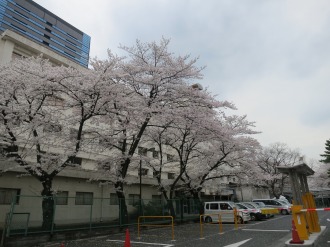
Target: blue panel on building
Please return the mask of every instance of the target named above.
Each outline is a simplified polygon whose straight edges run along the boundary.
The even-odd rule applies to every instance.
[[[7,29],[14,31],[38,43],[48,47],[52,50],[64,56],[85,67],[88,66],[90,46],[91,37],[87,35],[39,5],[31,0],[0,0],[0,33],[4,32]]]

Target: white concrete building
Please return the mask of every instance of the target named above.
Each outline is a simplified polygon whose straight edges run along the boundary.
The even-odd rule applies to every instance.
[[[99,222],[118,219],[118,203],[113,184],[104,184],[92,179],[105,180],[108,178],[103,174],[95,170],[94,167],[96,160],[101,154],[80,153],[77,162],[80,168],[67,167],[54,179],[53,187],[57,194],[56,208],[54,217],[56,224],[65,224],[82,223],[90,220],[93,222]],[[42,221],[41,202],[40,193],[42,189],[41,183],[33,177],[24,175],[25,173],[23,169],[17,168],[7,171],[8,168],[14,164],[3,158],[0,161],[0,171],[6,171],[0,174],[0,226],[5,224],[6,216],[12,209],[15,214],[12,219],[12,223],[24,222],[28,219],[29,226],[40,226]],[[70,66],[76,68],[84,68],[83,66],[42,44],[40,44],[14,31],[8,29],[0,34],[0,65],[5,64],[18,57],[24,57],[35,56],[42,54],[44,58],[48,59],[56,65],[61,65]],[[140,188],[140,179],[137,168],[130,170],[128,178],[130,184],[125,189],[126,198],[129,199],[128,208],[133,215],[137,209],[135,203],[140,197],[140,189],[142,192],[142,198],[148,200],[158,200],[161,194],[158,192],[156,180],[152,171],[145,166],[142,178],[142,183]],[[260,189],[256,189],[252,186],[239,187],[230,185],[236,185],[235,181],[224,179],[221,186],[205,188],[202,193],[203,197],[209,200],[216,199],[225,199],[232,200],[234,195],[240,200],[250,200],[256,197],[260,198],[268,196],[266,190]],[[172,179],[174,171],[167,170],[162,176],[163,179]],[[145,154],[151,157],[153,156],[153,150],[147,150]],[[188,203],[184,208],[185,212],[190,212]],[[11,200],[19,195],[16,200]]]

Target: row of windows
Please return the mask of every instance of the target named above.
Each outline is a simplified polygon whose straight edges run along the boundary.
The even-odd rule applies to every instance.
[[[147,156],[147,152],[149,151],[153,152],[152,153],[153,158],[159,158],[159,151],[157,151],[153,149],[149,149],[142,147],[138,147],[138,154],[142,156]],[[174,161],[174,155],[167,154],[167,161],[170,162]]]
[[[10,0],[0,1],[0,30],[11,29],[15,30],[37,41],[46,45],[86,67],[88,63],[90,44],[90,37],[83,33],[77,33],[77,38],[43,19],[34,13],[26,9],[15,2]],[[66,26],[62,27],[75,32],[74,30]]]
[[[141,168],[141,173],[140,175],[140,171],[139,169],[138,175],[145,176],[149,175],[148,174],[148,169],[144,168]],[[175,173],[167,173],[168,177],[168,179],[174,179],[175,177]],[[158,171],[154,171],[153,173],[153,177],[155,177],[159,176],[160,172]]]
[[[8,205],[14,203],[19,205],[21,191],[20,189],[8,188],[0,188],[0,205]],[[75,205],[93,205],[93,192],[76,192],[75,201]],[[56,205],[68,205],[69,197],[69,191],[60,191],[62,192],[57,192],[55,201]],[[128,197],[128,202],[127,200],[128,205],[135,205],[139,203],[140,199],[140,194],[129,194]],[[118,197],[116,193],[110,193],[109,205],[119,205]],[[152,195],[152,200],[161,201],[161,196],[159,195]]]

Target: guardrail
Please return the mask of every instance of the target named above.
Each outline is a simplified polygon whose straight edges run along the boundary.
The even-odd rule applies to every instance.
[[[240,216],[242,220],[242,223],[244,223],[243,212],[239,211],[236,209],[235,209],[231,212],[229,212],[223,211],[217,214],[204,214],[200,215],[200,225],[201,239],[203,239],[203,225],[206,224],[212,224],[212,222],[209,223],[205,222],[204,217],[211,216],[212,219],[212,215],[214,216],[218,216],[218,222],[217,222],[219,225],[219,234],[223,233],[222,232],[222,215],[225,214],[233,214],[233,218],[236,231],[238,228],[240,223],[238,221],[238,216]],[[215,223],[214,221],[213,223]]]
[[[210,224],[213,222],[209,223],[205,223],[204,221],[204,217],[207,216],[217,215],[218,216],[219,230],[219,234],[223,233],[222,232],[222,228],[221,213],[219,214],[204,214],[200,215],[200,235],[201,235],[200,239],[204,239],[203,236],[203,225],[206,224]]]
[[[140,227],[141,225],[144,226],[150,226],[163,227],[163,226],[167,227],[171,227],[172,229],[172,241],[174,241],[174,221],[172,216],[139,216],[138,219],[138,239],[140,239]],[[140,222],[141,217],[142,218],[151,218],[155,219],[160,218],[169,218],[171,219],[171,223],[170,225],[156,224],[147,224],[145,223],[141,224]]]

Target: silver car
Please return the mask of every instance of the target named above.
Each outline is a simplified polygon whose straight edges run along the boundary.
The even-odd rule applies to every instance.
[[[204,205],[204,222],[208,223],[213,222],[218,222],[219,220],[219,214],[221,217],[221,221],[224,222],[235,222],[234,213],[234,209],[238,210],[237,211],[237,222],[241,224],[245,222],[251,221],[250,220],[250,214],[246,212],[244,212],[240,209],[238,209],[234,202],[228,201],[215,201],[213,202],[205,202]]]

